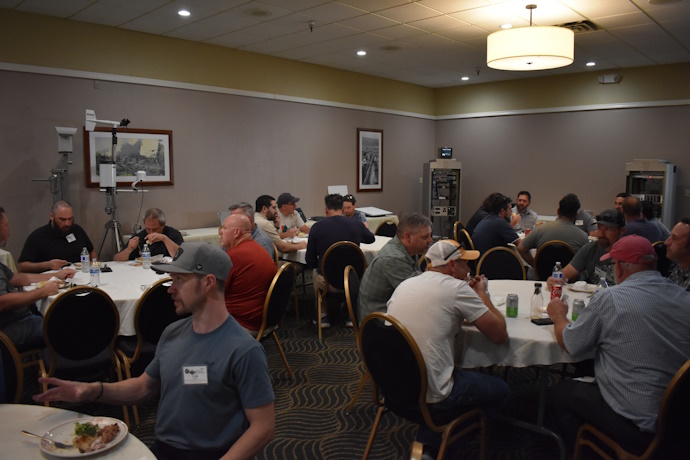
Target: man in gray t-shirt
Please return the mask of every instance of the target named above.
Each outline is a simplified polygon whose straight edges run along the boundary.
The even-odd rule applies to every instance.
[[[151,449],[158,458],[221,458],[253,458],[272,439],[275,427],[274,395],[263,349],[228,313],[224,299],[225,280],[229,277],[232,261],[220,248],[204,243],[183,243],[171,264],[158,264],[153,267],[157,272],[170,273],[173,282],[169,289],[178,315],[189,313],[191,317],[171,324],[163,333],[152,362],[141,376],[116,383],[79,383],[50,378],[38,380],[54,387],[33,398],[38,402],[61,400],[70,402],[89,401],[129,405],[152,397],[161,392],[155,431],[157,439]]]

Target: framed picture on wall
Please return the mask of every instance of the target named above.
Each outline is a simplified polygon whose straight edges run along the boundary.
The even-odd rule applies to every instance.
[[[357,128],[357,175],[358,179],[357,192],[376,191],[383,191],[382,180],[383,175],[382,171],[383,163],[382,159],[383,151],[383,130]]]
[[[173,163],[172,130],[126,129],[117,129],[117,144],[115,154],[117,186],[129,186],[135,180],[137,171],[146,171],[144,186],[173,185]],[[98,127],[92,132],[84,130],[84,156],[86,183],[86,187],[100,187],[99,171],[100,162],[112,160],[112,132],[110,128],[104,127]]]

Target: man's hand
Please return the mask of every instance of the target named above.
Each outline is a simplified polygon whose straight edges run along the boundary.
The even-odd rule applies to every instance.
[[[478,294],[485,293],[487,288],[485,279],[485,275],[475,275],[475,277],[471,279],[468,283],[471,288]]]
[[[160,241],[165,243],[166,238],[168,237],[163,234],[159,233],[150,233],[146,235],[146,238],[147,244],[152,244]]]
[[[511,227],[515,227],[517,225],[521,223],[521,215],[518,213],[513,213],[512,216],[510,223]]]
[[[67,261],[62,259],[53,259],[49,261],[48,262],[48,270],[58,270],[65,266],[65,265],[69,265]]]
[[[133,251],[136,249],[137,249],[139,243],[139,239],[137,236],[133,236],[128,242],[127,248],[131,251]]]
[[[547,312],[550,318],[555,322],[559,320],[567,319],[568,306],[567,302],[564,301],[559,298],[551,300],[547,306]]]
[[[567,278],[556,279],[552,276],[549,276],[547,280],[547,284],[548,286],[552,286],[558,284],[562,285],[566,283],[567,283]]]
[[[59,282],[54,280],[52,281],[47,281],[44,286],[37,291],[41,293],[41,297],[46,297],[57,294],[59,289],[58,283]]]
[[[285,236],[285,238],[292,238],[296,236],[298,232],[298,229],[294,228],[290,228],[284,232]]]
[[[99,383],[92,384],[69,381],[53,378],[42,378],[38,379],[39,383],[45,383],[54,386],[44,392],[33,396],[33,400],[40,403],[48,401],[81,402],[94,400],[101,388]]]
[[[303,241],[299,241],[298,243],[295,243],[298,249],[306,249],[307,245],[307,242]]]
[[[68,278],[72,278],[75,274],[77,272],[73,269],[69,268],[65,268],[61,270],[54,274],[54,276],[62,280],[64,280]]]

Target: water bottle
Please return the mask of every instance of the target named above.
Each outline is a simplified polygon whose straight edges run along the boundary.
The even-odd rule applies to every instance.
[[[151,253],[148,244],[144,244],[142,252],[142,264],[144,269],[149,269],[151,266]]]
[[[598,294],[598,292],[609,287],[605,276],[600,276],[595,290]]]
[[[535,290],[532,298],[530,315],[531,319],[542,318],[544,311],[543,306],[543,298],[541,290],[542,284],[540,283],[534,283]]]
[[[100,283],[100,266],[96,258],[93,258],[90,267],[90,287],[97,287]]]
[[[558,261],[553,268],[552,277],[554,281],[553,285],[551,287],[551,300],[561,297],[562,293],[563,275],[561,263],[562,262]]]
[[[84,273],[89,273],[89,253],[86,247],[83,247],[80,258],[81,262],[81,272]]]

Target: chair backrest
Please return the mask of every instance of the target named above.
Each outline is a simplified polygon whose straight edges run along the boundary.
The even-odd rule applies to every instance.
[[[477,274],[484,274],[489,279],[526,280],[526,274],[524,266],[520,258],[513,249],[505,247],[495,247],[485,252],[479,261],[477,269]]]
[[[459,220],[455,222],[454,227],[454,233],[453,233],[455,241],[459,241],[458,238],[458,232],[461,230],[465,229],[465,227],[463,223]],[[469,232],[468,235],[469,237]]]
[[[360,280],[353,266],[348,265],[345,269],[344,276],[344,287],[346,302],[349,314],[350,320],[352,323],[355,334],[359,344],[359,329],[358,306],[358,299],[360,283]]]
[[[279,265],[279,258],[280,260],[279,252],[274,242],[272,242],[272,243],[274,250],[274,262],[278,268]]]
[[[458,230],[456,237],[456,242],[463,244],[465,249],[470,250],[474,250],[475,248],[471,238],[467,230],[463,228]]]
[[[257,335],[257,339],[261,340],[264,330],[275,327],[282,319],[286,311],[291,297],[295,279],[295,266],[291,263],[286,263],[279,268],[270,285],[267,294],[264,304],[262,322]]]
[[[669,276],[671,271],[672,263],[667,257],[666,253],[667,249],[663,241],[658,241],[653,243],[653,247],[656,253],[658,259],[657,262],[657,269],[661,274],[662,276],[667,277]]]
[[[556,262],[561,262],[562,267],[565,267],[575,255],[574,249],[566,242],[559,240],[552,240],[543,244],[537,251],[534,264],[537,280],[544,281],[551,275]]]
[[[97,288],[87,287],[73,287],[58,295],[52,302],[45,314],[43,326],[43,333],[46,344],[53,358],[57,356],[70,360],[79,361],[87,360],[96,356],[109,349],[113,351],[113,345],[119,330],[120,321],[118,310],[109,296],[103,291]]]
[[[174,302],[168,291],[172,281],[167,277],[156,282],[146,290],[138,302],[135,310],[134,319],[134,325],[138,340],[155,345],[157,344],[165,328],[172,323],[178,320],[190,316],[190,314],[178,315],[175,310]],[[136,351],[134,359],[136,359],[139,350]],[[141,347],[138,342],[138,349]]]
[[[426,410],[426,397],[427,377],[425,364],[418,346],[407,330],[397,319],[387,314],[376,312],[367,316],[362,323],[360,330],[362,356],[367,370],[384,397],[385,403],[393,412],[412,421],[419,420],[423,405]]]
[[[382,222],[376,230],[375,234],[382,236],[391,237],[391,238],[395,236],[397,232],[397,224],[390,222]]]
[[[324,255],[322,262],[321,272],[326,281],[327,285],[342,290],[344,287],[344,271],[346,266],[350,265],[354,268],[359,278],[362,278],[366,265],[366,260],[359,246],[353,242],[345,241],[341,241],[331,245]]]
[[[20,403],[22,394],[23,384],[23,367],[20,355],[11,340],[5,334],[0,331],[0,355],[1,359],[3,380],[0,382],[3,386],[2,402],[7,403]]]
[[[686,457],[690,446],[690,438],[688,438],[688,414],[690,414],[690,360],[688,360],[677,372],[667,387],[661,402],[657,423],[657,434],[646,453],[662,453],[658,458],[677,458]]]

